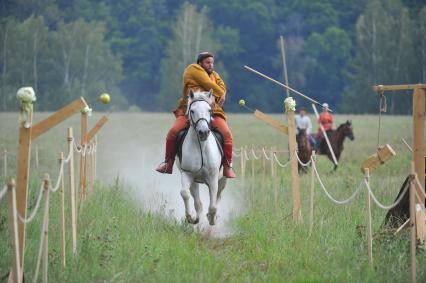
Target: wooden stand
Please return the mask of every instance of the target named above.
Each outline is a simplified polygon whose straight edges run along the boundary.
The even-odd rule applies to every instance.
[[[413,90],[412,96],[414,101],[412,101],[413,107],[412,113],[413,119],[413,143],[412,150],[414,166],[414,171],[417,175],[422,180],[421,176],[425,176],[425,161],[424,157],[425,153],[424,137],[425,129],[425,100],[426,92],[425,94],[426,84],[413,84],[409,85],[390,85],[386,86],[382,85],[374,86],[373,89],[377,92],[382,93],[386,91],[409,90]],[[416,184],[413,184],[419,196],[423,196],[422,188]],[[423,210],[425,206],[424,200],[415,200],[416,204],[420,204]],[[422,242],[426,241],[426,237],[422,239],[418,239]],[[419,233],[419,235],[426,235],[426,230],[425,232]],[[425,227],[416,227],[417,229]]]
[[[296,136],[295,115],[293,110],[287,110],[288,128],[289,145],[291,161],[292,190],[293,198],[293,221],[297,222],[301,221],[302,216],[301,212],[300,189],[300,182],[298,172],[298,162],[296,154],[298,148],[296,140]]]

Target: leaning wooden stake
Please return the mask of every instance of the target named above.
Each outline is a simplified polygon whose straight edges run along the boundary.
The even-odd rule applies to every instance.
[[[314,218],[314,202],[315,184],[315,175],[314,170],[315,169],[311,168],[311,175],[310,194],[310,218],[309,235],[311,235],[313,230]],[[314,163],[316,161],[316,157],[315,152],[313,149],[311,157]]]
[[[64,188],[64,181],[63,172],[61,176],[59,176],[60,180],[60,192],[59,190],[60,198],[60,224],[61,238],[60,236],[61,243],[60,248],[61,246],[61,264],[62,270],[64,270],[66,263],[66,254],[65,233],[65,202],[64,193],[65,195]],[[60,166],[64,161],[64,157],[63,152],[61,152],[59,162]]]
[[[74,151],[73,144],[74,140],[73,135],[73,128],[69,127],[68,130],[68,137],[69,153],[71,154],[69,162],[69,175],[70,195],[71,217],[72,242],[72,249],[73,255],[76,255],[77,249],[77,225],[76,202],[75,180],[74,175]]]
[[[371,205],[371,198],[368,190],[366,190],[366,196],[365,194],[366,200],[367,220],[367,231],[368,251],[368,257],[370,266],[373,267],[373,263],[372,242],[372,226]],[[369,172],[369,168],[364,168],[364,176],[367,183],[369,182],[370,177]]]
[[[416,234],[416,211],[415,205],[416,207],[416,202],[415,197],[416,187],[414,184],[415,169],[414,162],[412,162],[412,174],[410,180],[411,178],[409,185],[409,197],[410,203],[409,201],[410,213],[410,223],[411,231],[410,254],[411,278],[411,282],[414,283],[416,282],[416,245],[417,241]]]
[[[20,261],[18,233],[18,225],[16,206],[15,179],[10,179],[7,184],[8,192],[9,214],[8,212],[9,218],[9,232],[11,241],[12,263],[11,277],[13,280],[13,282],[18,282],[18,283],[22,282],[22,278],[20,265]]]
[[[335,165],[336,167],[338,164],[338,162],[333,149],[330,142],[328,138],[328,136],[325,130],[321,124],[319,125],[325,139],[330,152],[333,160],[333,162]],[[315,105],[316,104],[312,104],[312,107],[316,116],[316,117],[319,121],[319,114]]]

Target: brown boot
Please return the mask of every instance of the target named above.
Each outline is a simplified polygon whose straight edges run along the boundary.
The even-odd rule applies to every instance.
[[[176,152],[175,141],[166,139],[166,146],[165,161],[160,164],[156,169],[157,172],[168,174],[172,174],[173,170],[173,166],[175,158]]]
[[[223,176],[225,176],[227,178],[236,178],[236,176],[235,172],[234,172],[232,167],[230,165],[226,164],[225,166],[224,164],[223,171]]]
[[[173,168],[174,160],[172,159],[167,160],[169,161],[165,161],[160,164],[156,169],[157,172],[168,174],[172,174],[173,170]]]

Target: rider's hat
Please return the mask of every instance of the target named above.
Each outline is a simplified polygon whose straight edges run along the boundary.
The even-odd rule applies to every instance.
[[[324,103],[323,102],[322,107],[327,108],[329,107],[328,103]]]
[[[201,62],[205,59],[210,57],[214,57],[214,55],[212,53],[208,52],[202,52],[198,54],[197,59],[197,64]]]

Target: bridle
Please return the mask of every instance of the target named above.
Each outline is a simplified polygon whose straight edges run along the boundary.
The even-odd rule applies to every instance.
[[[194,130],[196,134],[199,147],[201,156],[201,164],[200,168],[195,172],[200,172],[204,165],[204,159],[203,152],[200,139],[199,134],[197,130],[197,126],[199,122],[204,121],[206,122],[210,131],[211,131],[212,112],[210,108],[210,116],[208,121],[206,118],[200,118],[195,121],[194,121],[192,116],[191,113],[191,108],[194,103],[199,102],[204,102],[208,104],[210,107],[210,105],[207,100],[201,99],[192,100],[188,107],[187,115],[190,122],[190,126],[193,127]],[[190,172],[190,170],[187,170],[182,167],[181,168],[183,171]]]

